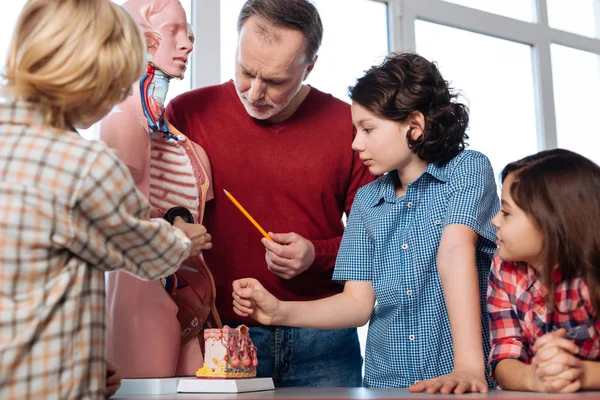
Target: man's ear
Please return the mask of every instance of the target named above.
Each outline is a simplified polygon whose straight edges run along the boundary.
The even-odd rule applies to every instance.
[[[315,57],[311,63],[308,66],[304,75],[303,80],[306,80],[308,77],[310,73],[313,69],[318,58],[318,56],[315,56]]]
[[[425,118],[423,114],[419,111],[414,111],[408,117],[407,121],[411,130],[411,140],[418,140],[423,134],[425,127]]]
[[[145,32],[144,35],[145,40],[146,38],[147,52],[153,56],[157,52],[158,48],[161,44],[162,38],[160,34],[156,32]]]

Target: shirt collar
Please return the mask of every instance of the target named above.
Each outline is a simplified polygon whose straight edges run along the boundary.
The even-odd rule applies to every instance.
[[[43,110],[39,105],[18,100],[8,97],[0,97],[0,123],[6,123],[16,125],[21,125],[32,126],[43,125],[45,121],[45,116]]]
[[[532,266],[525,263],[520,263],[523,267],[527,268],[527,279],[526,290],[528,290],[535,285],[537,290],[541,292],[545,295],[547,292],[547,287],[543,285],[542,281],[538,277],[535,270]],[[552,285],[555,286],[559,284],[563,281],[563,277],[561,273],[558,268],[553,270],[551,275]]]
[[[395,191],[395,186],[399,181],[397,170],[394,170],[389,172],[381,178],[380,183],[379,192],[371,204],[371,206],[377,206],[383,201],[390,203],[394,203],[397,197]],[[430,163],[423,172],[411,185],[417,182],[426,174],[444,183],[447,181],[447,164]]]
[[[436,163],[430,163],[424,172],[424,174],[428,174],[440,181],[444,183],[448,181],[448,163],[440,163],[434,162]]]

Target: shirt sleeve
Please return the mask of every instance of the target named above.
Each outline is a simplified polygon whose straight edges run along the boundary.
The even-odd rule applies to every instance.
[[[93,266],[106,271],[121,269],[143,279],[154,279],[174,273],[184,259],[188,257],[191,244],[190,240],[179,230],[162,219],[149,219],[150,206],[147,200],[137,189],[127,168],[119,159],[113,150],[105,149],[89,165],[89,170],[82,173],[83,178],[74,196],[71,217],[73,236],[70,250]]]
[[[492,263],[487,294],[487,309],[490,321],[490,333],[491,349],[489,359],[492,372],[499,361],[509,358],[518,360],[529,364],[529,358],[525,347],[526,345],[522,333],[520,321],[515,310],[514,300],[515,290],[514,284],[507,280],[503,280],[502,267],[503,263],[497,256]]]
[[[486,248],[491,255],[496,249],[495,242],[496,238],[495,229],[490,222],[499,209],[499,201],[492,167],[487,157],[478,152],[468,151],[452,173],[450,180],[448,211],[444,221],[444,227],[453,224],[465,225],[473,229],[478,235],[486,240],[487,244]]]
[[[342,283],[346,281],[372,281],[372,269],[374,249],[374,245],[367,232],[363,220],[363,212],[358,195],[350,212],[345,232],[342,238],[334,270],[332,279]]]
[[[374,177],[368,170],[360,160],[358,153],[349,149],[352,153],[352,168],[350,178],[345,196],[344,210],[346,215],[349,216],[357,192],[360,188],[373,181]],[[342,240],[342,236],[332,238],[323,240],[311,240],[315,250],[315,259],[311,268],[316,268],[325,271],[330,271],[334,268]],[[357,134],[353,127],[353,137]]]

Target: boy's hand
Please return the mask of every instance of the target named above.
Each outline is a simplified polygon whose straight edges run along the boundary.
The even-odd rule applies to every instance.
[[[271,325],[276,323],[276,320],[279,316],[280,306],[281,302],[270,293],[255,279],[246,278],[233,281],[233,308],[235,313],[241,316],[245,317],[249,316],[264,325]]]
[[[121,382],[122,377],[122,373],[121,369],[112,364],[106,360],[106,384],[105,397],[108,398],[115,394],[118,389],[119,389]]]
[[[552,392],[569,393],[577,391],[581,388],[581,380],[583,373],[583,361],[575,356],[579,350],[577,346],[571,341],[565,338],[566,330],[562,328],[558,330],[542,336],[535,342],[533,348],[535,355],[532,364],[535,372],[532,378],[536,390],[546,392]]]
[[[449,374],[435,378],[415,383],[408,388],[413,393],[426,391],[430,394],[439,393],[444,394],[448,394],[452,393],[459,394],[470,392],[488,393],[488,387],[484,374],[478,371],[463,369],[456,369]]]
[[[190,256],[196,256],[201,253],[202,250],[207,250],[212,248],[211,237],[204,226],[200,224],[193,224],[187,223],[180,217],[176,217],[173,224],[176,227],[182,230],[191,241],[192,245],[190,251]]]

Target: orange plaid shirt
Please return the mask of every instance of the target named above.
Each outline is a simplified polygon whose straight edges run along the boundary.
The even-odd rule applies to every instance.
[[[43,124],[43,115],[34,105],[0,98],[0,399],[103,399],[105,389],[105,302],[104,271],[121,269],[144,279],[154,279],[171,274],[188,255],[191,242],[178,230],[173,228],[164,220],[149,220],[149,204],[136,187],[127,169],[104,143],[85,141],[76,132],[54,130]]]

